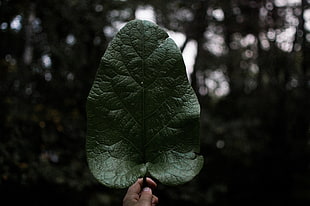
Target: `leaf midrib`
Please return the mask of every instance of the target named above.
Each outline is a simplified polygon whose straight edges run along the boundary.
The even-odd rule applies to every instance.
[[[146,162],[146,150],[144,149],[146,142],[146,137],[145,139],[146,133],[145,116],[145,88],[144,83],[145,79],[145,59],[140,56],[142,60],[142,80],[141,84],[142,88],[142,137],[141,135],[142,142],[142,146],[141,150],[143,155],[142,159],[145,164]],[[144,55],[145,51],[145,33],[144,24],[142,24],[142,32],[143,30],[142,37],[142,43],[143,47],[142,49]],[[139,53],[138,54],[139,56]]]
[[[146,121],[151,115],[146,115],[146,106],[147,106],[145,101],[146,89],[150,86],[157,80],[157,76],[156,75],[155,80],[150,83],[150,85],[146,84],[145,79],[146,62],[147,60],[161,45],[157,45],[157,47],[153,49],[151,53],[146,56],[142,55],[146,53],[145,40],[146,42],[145,30],[145,26],[142,22],[141,26],[141,30],[137,31],[141,34],[142,50],[142,52],[138,52],[134,46],[132,41],[130,41],[131,46],[135,51],[138,56],[141,60],[142,75],[141,82],[137,81],[137,79],[132,76],[131,72],[126,64],[124,65],[130,76],[140,87],[141,85],[142,93],[142,114],[141,129],[142,127],[141,136],[141,142],[140,147],[141,145],[140,151],[139,151],[142,156],[142,159],[143,163],[147,163],[146,155],[146,151],[145,147],[151,142],[147,140],[146,135],[147,134],[146,127],[147,129]],[[155,135],[150,138],[151,140],[152,141],[156,135]],[[153,114],[158,108],[151,112],[151,114]],[[133,117],[135,119],[133,114],[127,110]],[[161,41],[164,42],[168,37],[164,39]],[[159,130],[166,128],[164,127]]]

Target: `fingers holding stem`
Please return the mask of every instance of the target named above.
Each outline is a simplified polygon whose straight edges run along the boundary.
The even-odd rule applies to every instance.
[[[156,182],[151,179],[152,178],[145,177],[143,178],[139,178],[133,185],[129,187],[127,192],[124,198],[124,206],[137,205],[142,206],[147,205],[154,206],[159,203],[158,202],[158,198],[154,195],[153,194],[152,190],[154,190],[157,186]],[[130,203],[131,201],[131,204],[127,204]]]

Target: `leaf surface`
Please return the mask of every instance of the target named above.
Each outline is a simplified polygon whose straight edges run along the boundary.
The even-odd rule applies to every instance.
[[[192,179],[200,170],[203,164],[203,157],[197,154],[199,150],[199,120],[200,110],[197,98],[187,79],[184,63],[180,51],[174,42],[163,29],[148,21],[135,20],[126,24],[114,37],[103,56],[95,79],[87,100],[87,134],[86,147],[88,163],[92,173],[100,182],[109,187],[120,188],[127,187],[135,182],[137,178],[147,175],[157,179],[164,184],[175,185],[184,183]]]

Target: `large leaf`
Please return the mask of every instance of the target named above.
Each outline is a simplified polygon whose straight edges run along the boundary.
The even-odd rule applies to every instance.
[[[102,59],[97,75],[90,92],[87,103],[88,131],[86,146],[89,167],[96,178],[106,186],[120,188],[126,187],[135,182],[137,178],[147,175],[155,178],[164,184],[175,185],[190,181],[200,170],[203,163],[203,157],[198,155],[199,149],[199,137],[198,133],[200,108],[196,97],[188,82],[181,53],[173,40],[169,38],[166,32],[156,25],[148,21],[134,20],[125,25],[113,39],[107,49]]]

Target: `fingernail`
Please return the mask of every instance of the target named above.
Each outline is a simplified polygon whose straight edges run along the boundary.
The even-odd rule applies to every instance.
[[[143,188],[143,191],[151,191],[151,188],[147,187]]]

